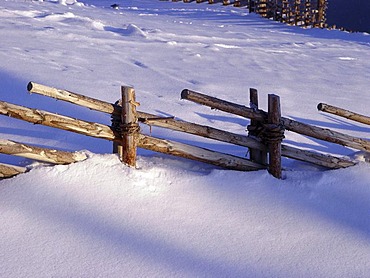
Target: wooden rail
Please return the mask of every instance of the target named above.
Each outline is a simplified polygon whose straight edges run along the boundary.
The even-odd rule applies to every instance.
[[[0,101],[0,114],[5,115],[35,124],[39,124],[65,130],[84,135],[93,137],[117,142],[121,144],[122,142],[121,136],[113,129],[109,126],[97,123],[93,123],[69,117],[56,114],[41,110],[33,109],[13,104]],[[205,162],[211,164],[228,169],[237,170],[254,170],[263,169],[266,167],[259,164],[242,158],[206,149],[162,139],[140,134],[138,141],[138,147],[159,152]]]
[[[112,141],[121,146],[120,160],[130,166],[136,167],[136,147],[195,160],[207,163],[228,169],[247,171],[268,168],[270,173],[277,178],[282,178],[281,155],[334,169],[352,166],[357,163],[347,159],[296,148],[282,144],[285,129],[323,140],[366,151],[370,149],[370,141],[299,122],[281,117],[280,106],[280,98],[275,95],[269,95],[268,112],[258,109],[258,101],[257,90],[250,89],[251,108],[185,89],[181,93],[181,97],[187,100],[251,119],[251,123],[248,127],[249,136],[232,133],[207,126],[200,125],[171,118],[164,118],[144,112],[136,111],[137,104],[134,89],[129,87],[122,87],[122,104],[113,104],[71,92],[50,87],[31,82],[26,86],[30,92],[39,94],[65,101],[95,110],[110,114],[116,123],[112,122],[112,126],[77,119],[41,110],[24,107],[6,102],[0,101],[0,114],[30,122],[57,128],[93,137]],[[250,148],[250,159],[235,156],[203,148],[168,140],[157,138],[140,133],[138,122],[152,126],[162,127]],[[13,155],[17,155],[56,164],[72,163],[86,159],[86,155],[82,153],[71,153],[31,146],[7,140],[0,140],[0,152]],[[9,177],[26,170],[15,166],[1,165],[0,170],[0,176]],[[356,120],[364,121],[367,117],[345,110],[335,109],[337,115],[342,114]],[[320,104],[319,109],[327,112],[333,110],[331,106]],[[267,153],[269,162],[266,161]]]
[[[68,164],[76,162],[85,160],[88,156],[84,153],[80,152],[68,152],[52,149],[43,148],[29,145],[8,140],[0,139],[0,153],[17,156],[23,157],[40,161],[55,164]]]
[[[318,139],[364,151],[370,151],[370,141],[364,139],[351,136],[327,129],[299,122],[288,118],[282,117],[281,119],[283,124],[287,130]],[[209,96],[186,89],[181,92],[181,98],[216,109],[226,112],[252,119],[265,122],[267,117],[267,113],[261,110],[255,110],[251,108]]]
[[[26,168],[17,166],[0,163],[0,178],[8,178],[12,177],[21,173],[25,173],[27,170]]]
[[[365,124],[370,125],[370,117],[365,116],[351,111],[347,110],[334,106],[323,103],[319,103],[317,107],[319,111],[320,111],[328,113],[342,117],[346,118],[350,120]]]
[[[152,114],[139,111],[137,111],[139,122],[153,126],[157,126],[204,137],[241,146],[247,147],[253,150],[258,150],[267,153],[267,146],[255,138],[225,131],[211,127],[178,120],[170,118],[162,118]],[[122,107],[118,105],[109,103],[72,92],[42,85],[34,82],[30,82],[27,87],[30,93],[34,93],[50,97],[101,112],[120,116],[122,112]],[[356,164],[348,159],[341,158],[300,149],[282,144],[282,155],[286,157],[311,163],[320,166],[332,169],[345,168]],[[253,116],[255,113],[263,115],[260,117],[255,117],[263,123],[268,114],[260,110],[253,108],[248,109],[248,115]],[[261,160],[253,158],[254,161],[260,161],[260,164],[266,165],[267,161],[266,159]],[[255,89],[254,95],[255,101],[257,101],[257,92]],[[241,110],[247,107],[240,105]],[[227,106],[230,102],[225,102]]]

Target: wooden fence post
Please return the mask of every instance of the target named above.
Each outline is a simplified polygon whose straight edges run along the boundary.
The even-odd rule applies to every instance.
[[[269,149],[269,171],[275,178],[282,179],[281,153],[281,143],[284,136],[284,129],[281,123],[281,117],[280,100],[279,96],[272,94],[268,94],[268,123],[266,126],[266,134],[265,134]]]
[[[259,141],[261,141],[260,140],[259,136],[261,132],[263,127],[263,123],[257,120],[252,119],[249,126],[247,127],[248,131],[248,136]],[[249,148],[250,158],[250,160],[254,161],[263,165],[267,165],[267,152],[260,150]],[[250,108],[257,110],[258,110],[258,93],[257,89],[251,88],[250,89]]]
[[[135,97],[135,90],[131,87],[121,86],[122,98],[122,107],[121,122],[122,144],[122,155],[120,155],[120,160],[129,166],[136,167],[136,152],[138,140],[139,130],[138,120],[136,111],[136,107],[140,104],[136,102]]]
[[[288,0],[282,0],[282,4],[281,17],[281,22],[288,24],[290,24],[290,20],[291,14],[290,4]]]
[[[248,0],[248,7],[249,13],[255,12],[255,0]]]
[[[114,129],[112,130],[116,130],[119,137],[121,134],[121,130],[120,132],[121,126],[121,122],[122,106],[122,99],[121,99],[117,101],[116,101],[115,105],[119,106],[121,109],[120,108],[120,113],[118,114],[113,113],[114,111],[111,113],[111,127]],[[122,157],[122,145],[116,141],[113,141],[113,154],[118,154],[119,157]]]
[[[317,16],[315,24],[315,27],[324,28],[326,19],[325,14],[327,4],[327,0],[318,0],[317,7]]]

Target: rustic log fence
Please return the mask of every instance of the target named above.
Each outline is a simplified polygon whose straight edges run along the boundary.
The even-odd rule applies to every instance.
[[[221,2],[224,5],[232,5],[236,7],[247,7],[250,13],[257,13],[263,17],[291,25],[295,25],[307,27],[317,27],[322,28],[327,27],[326,22],[326,11],[328,4],[328,0],[196,0],[196,3],[208,2],[209,4],[213,4]],[[186,3],[192,2],[189,0],[182,0]],[[171,0],[174,2],[178,2],[180,0]]]
[[[135,110],[139,104],[135,98],[135,90],[130,87],[122,87],[122,100],[114,104],[71,92],[50,87],[31,82],[27,86],[29,92],[50,97],[112,115],[112,126],[90,122],[36,109],[29,108],[5,102],[0,101],[0,114],[23,120],[31,123],[44,125],[114,142],[114,152],[118,152],[122,162],[135,168],[136,162],[136,147],[158,152],[173,155],[207,163],[228,169],[246,171],[266,169],[276,178],[282,178],[281,156],[303,161],[331,169],[343,168],[355,165],[354,161],[348,159],[301,149],[282,144],[285,129],[322,140],[365,151],[370,151],[370,141],[288,119],[281,116],[279,96],[271,94],[268,97],[268,112],[258,109],[258,95],[256,89],[250,89],[251,108],[185,89],[181,93],[181,98],[216,109],[251,119],[247,135],[233,133],[207,126],[179,120],[172,117],[162,117]],[[169,129],[237,145],[248,148],[250,155],[249,159],[174,141],[157,138],[143,134],[140,130],[139,123]],[[68,152],[43,148],[6,140],[0,140],[0,153],[20,156],[54,164],[66,164],[81,161],[87,158],[86,154],[79,152]],[[370,118],[345,110],[324,104],[319,104],[319,110],[342,116],[364,123],[370,124]],[[26,168],[3,164],[0,164],[0,177],[8,177],[25,172]]]

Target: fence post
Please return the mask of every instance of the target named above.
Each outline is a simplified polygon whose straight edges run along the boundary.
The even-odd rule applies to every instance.
[[[121,122],[122,144],[122,153],[120,156],[121,161],[129,166],[136,167],[136,152],[138,140],[138,135],[139,129],[136,107],[140,104],[135,101],[135,90],[131,87],[121,86],[122,98],[122,107]]]
[[[233,6],[236,7],[240,7],[241,5],[241,4],[240,0],[235,0]]]
[[[259,140],[259,136],[263,128],[263,123],[257,120],[252,119],[249,126],[247,127],[248,131],[248,136],[253,138]],[[252,161],[265,165],[267,164],[267,152],[251,148],[249,148],[250,158]],[[257,110],[259,106],[258,101],[258,93],[257,89],[251,88],[250,89],[250,108]]]
[[[255,0],[248,0],[248,7],[249,13],[255,12],[255,8],[254,10],[255,4]]]
[[[272,94],[268,94],[268,123],[266,126],[266,139],[268,143],[269,151],[269,172],[275,177],[279,179],[283,178],[282,177],[281,156],[281,143],[284,136],[284,128],[281,123],[281,117],[280,100],[279,96]]]
[[[325,13],[327,4],[327,0],[318,0],[317,7],[317,19],[316,17],[315,27],[324,28],[326,19],[325,17]]]
[[[113,113],[111,115],[111,127],[115,132],[116,130],[116,137],[121,135],[120,129],[121,127],[121,115],[117,115]],[[123,156],[122,155],[122,146],[117,141],[113,141],[113,145],[112,152],[114,154],[118,154],[119,157]],[[114,104],[121,106],[122,108],[122,101],[121,99]]]
[[[290,24],[290,12],[291,14],[290,8],[290,4],[288,0],[282,0],[282,4],[281,17],[281,22],[288,24]]]

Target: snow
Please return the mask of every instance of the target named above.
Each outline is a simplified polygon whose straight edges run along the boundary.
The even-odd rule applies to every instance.
[[[284,142],[299,148],[353,157],[360,162],[357,166],[339,170],[325,171],[305,163],[284,159],[284,180],[273,179],[266,171],[248,172],[227,171],[200,163],[139,150],[137,170],[121,164],[116,155],[111,154],[112,143],[24,122],[1,116],[0,121],[1,138],[47,147],[73,151],[85,150],[89,159],[70,165],[51,166],[11,156],[1,155],[0,162],[21,166],[30,165],[31,171],[0,182],[0,277],[367,277],[370,270],[370,183],[369,154],[287,132]],[[316,104],[323,102],[367,115],[370,102],[368,91],[370,76],[370,36],[366,33],[347,33],[334,30],[306,29],[284,25],[249,14],[246,9],[215,5],[152,0],[132,1],[118,1],[119,9],[112,9],[112,1],[37,1],[9,0],[0,2],[0,100],[106,124],[110,122],[109,116],[26,92],[27,82],[32,81],[113,102],[120,98],[120,85],[134,85],[141,111],[177,118],[244,134],[249,120],[210,109],[179,99],[182,89],[187,88],[241,104],[248,104],[248,89],[253,86],[259,90],[261,108],[266,109],[268,93],[275,93],[281,96],[282,115],[307,123],[368,139],[370,127],[317,112]],[[246,149],[153,127],[151,131],[143,126],[143,131],[161,137],[242,156],[246,155]]]

